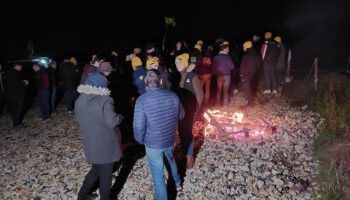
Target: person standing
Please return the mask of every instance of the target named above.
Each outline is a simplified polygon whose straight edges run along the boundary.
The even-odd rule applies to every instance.
[[[162,82],[159,71],[152,69],[147,71],[145,79],[146,92],[137,99],[135,107],[133,127],[134,131],[134,137],[137,142],[145,145],[147,158],[152,178],[155,196],[155,199],[160,200],[167,200],[167,192],[164,175],[164,162],[163,157],[166,156],[171,168],[171,173],[178,191],[182,189],[181,182],[173,154],[176,135],[176,127],[178,120],[182,118],[184,113],[181,109],[180,101],[176,94],[161,87]]]
[[[75,66],[76,66],[77,62],[75,58],[73,56],[70,60],[66,60],[61,64],[60,69],[60,80],[63,82],[63,86],[66,104],[68,113],[72,113],[74,109],[74,103],[76,99],[77,95],[76,88],[77,88],[78,80],[78,73]]]
[[[247,102],[246,106],[252,106],[254,102],[254,95],[255,97],[253,86],[253,81],[257,73],[257,71],[260,67],[260,63],[261,63],[259,55],[255,50],[253,47],[253,43],[250,41],[246,41],[243,45],[244,54],[241,62],[240,71],[242,86]]]
[[[80,126],[85,157],[87,161],[92,165],[91,169],[86,176],[78,194],[78,200],[84,200],[88,198],[95,184],[99,182],[99,192],[101,200],[111,200],[110,192],[111,193],[112,176],[116,162],[119,161],[122,156],[121,141],[121,136],[119,131],[116,131],[123,118],[114,112],[114,102],[110,96],[110,91],[107,87],[107,80],[105,76],[109,74],[112,70],[112,65],[108,62],[103,62],[97,71],[90,74],[86,79],[85,84],[81,84],[78,88],[80,95],[76,101],[75,112],[76,119]]]
[[[26,87],[29,83],[29,81],[27,80],[23,80],[21,74],[22,69],[22,65],[18,63],[15,63],[11,69],[5,74],[6,84],[5,90],[7,101],[7,103],[8,109],[12,119],[12,123],[13,127],[16,127],[21,124],[23,117],[23,111],[24,103],[26,96]]]
[[[2,67],[2,64],[0,64],[0,117],[3,110],[4,105],[5,107],[5,93],[4,78],[3,74],[4,74]]]
[[[277,77],[278,91],[282,92],[283,88],[285,75],[286,67],[286,49],[284,43],[282,42],[282,38],[279,36],[275,36],[274,39],[280,46],[280,53],[277,62],[276,67],[277,73]]]
[[[279,54],[280,54],[280,47],[278,43],[272,39],[272,35],[271,32],[266,32],[265,35],[265,41],[262,46],[261,49],[261,55],[263,63],[265,80],[265,89],[262,94],[277,94],[277,77],[276,66]]]
[[[37,91],[37,95],[38,97],[41,114],[42,121],[43,121],[47,120],[50,116],[50,108],[49,99],[50,91],[49,76],[44,67],[45,66],[40,65],[40,63],[34,63],[32,68],[35,74],[35,83]]]
[[[235,66],[232,59],[229,55],[230,50],[229,43],[230,42],[225,41],[220,44],[220,50],[219,54],[214,57],[213,62],[213,74],[217,76],[217,88],[216,103],[220,105],[221,104],[225,106],[227,106],[229,101],[229,89],[230,87],[232,70],[234,70]]]
[[[185,115],[184,119],[180,120],[179,123],[178,128],[181,144],[183,154],[186,156],[186,168],[192,168],[194,163],[193,153],[194,145],[193,133],[192,132],[194,119],[198,109],[201,105],[204,95],[202,86],[198,77],[193,70],[194,65],[189,65],[189,54],[185,53],[176,57],[175,61],[176,67],[180,75],[180,79],[175,92],[179,97],[181,102],[184,107],[186,115]]]
[[[53,61],[49,63],[48,72],[50,80],[51,92],[50,98],[51,97],[50,101],[51,107],[51,111],[52,113],[56,111],[57,101],[57,95],[58,83],[58,79],[59,75],[58,74],[57,63],[54,61]]]

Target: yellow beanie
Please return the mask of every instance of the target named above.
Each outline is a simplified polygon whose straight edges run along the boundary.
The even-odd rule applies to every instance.
[[[111,54],[113,56],[118,56],[118,53],[116,51],[112,51]]]
[[[250,41],[246,41],[243,45],[243,47],[249,49],[247,48],[252,48],[252,42]]]
[[[266,32],[264,36],[264,37],[266,40],[271,38],[272,37],[272,33],[270,32]]]
[[[188,53],[184,53],[176,57],[175,62],[176,63],[180,62],[186,67],[188,67],[189,63],[189,55]]]
[[[201,45],[197,43],[194,47],[194,48],[199,50],[200,52],[202,50],[202,46]]]
[[[141,53],[142,49],[140,48],[134,48],[133,53],[134,51],[134,55],[135,54]]]
[[[75,57],[71,57],[69,60],[69,62],[70,62],[75,65],[77,65],[77,61]]]
[[[135,56],[132,60],[132,64],[131,62],[132,67],[142,66],[142,62],[140,58],[136,56],[136,58]]]
[[[153,58],[149,58],[146,62],[146,67],[148,70],[151,69],[151,65],[153,68],[157,68],[158,70],[159,64],[159,59],[156,57],[151,57]]]
[[[203,44],[204,44],[202,40],[198,40],[196,44],[200,44],[198,45],[203,46]]]
[[[281,43],[282,40],[280,36],[276,36],[275,38],[274,36],[274,40],[279,43]]]

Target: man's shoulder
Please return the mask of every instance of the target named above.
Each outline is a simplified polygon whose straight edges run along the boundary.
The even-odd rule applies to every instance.
[[[150,89],[148,90],[138,98],[138,100],[143,101],[144,99],[153,98],[158,98],[159,96],[160,95],[164,97],[175,98],[177,98],[177,95],[173,92],[163,88],[158,88],[156,89]]]

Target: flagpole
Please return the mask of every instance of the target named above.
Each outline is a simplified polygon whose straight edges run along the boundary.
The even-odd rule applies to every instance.
[[[167,24],[166,24],[164,33],[163,37],[162,46],[162,51],[166,50],[165,49],[165,45],[166,37],[169,25]]]

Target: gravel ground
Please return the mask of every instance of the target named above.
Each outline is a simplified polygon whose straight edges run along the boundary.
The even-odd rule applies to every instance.
[[[261,139],[222,142],[216,139],[203,137],[204,121],[199,117],[194,126],[196,153],[195,164],[193,169],[185,171],[178,142],[175,152],[180,172],[183,178],[183,190],[176,194],[172,181],[168,180],[169,195],[170,199],[231,199],[317,199],[317,185],[313,182],[313,178],[317,172],[318,163],[311,158],[311,144],[323,121],[318,114],[310,112],[304,107],[291,107],[282,98],[276,97],[264,104],[243,110],[245,115],[260,117],[273,123],[276,127],[276,132]],[[12,129],[10,118],[6,115],[0,118],[1,131],[0,136],[0,199],[76,199],[77,193],[90,166],[86,162],[83,154],[78,125],[74,119],[74,114],[64,113],[63,105],[50,120],[42,122],[35,118],[38,110],[31,110],[26,116],[24,121],[26,127]],[[142,146],[134,145],[129,145],[126,150],[121,169],[116,172],[117,181],[113,188],[114,193],[118,195],[118,199],[153,199],[153,193],[149,170]],[[243,102],[242,96],[238,95],[232,99],[230,106],[222,109],[226,111],[236,111]]]

